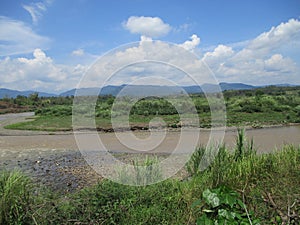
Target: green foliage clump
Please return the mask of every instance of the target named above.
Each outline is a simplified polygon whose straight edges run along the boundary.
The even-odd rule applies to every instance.
[[[35,112],[36,115],[51,116],[68,116],[72,115],[72,107],[68,105],[57,105],[59,106],[54,106],[42,108],[37,109]]]
[[[234,225],[247,224],[259,224],[259,220],[254,218],[253,213],[249,214],[246,208],[246,206],[240,198],[239,194],[225,186],[221,186],[213,189],[207,189],[203,191],[202,195],[202,199],[197,200],[193,203],[193,207],[197,208],[203,214],[197,219],[196,223],[200,225],[205,224],[209,225],[218,224],[230,224]]]
[[[30,182],[28,178],[19,172],[15,171],[13,172],[2,172],[0,175],[0,224],[25,224],[32,219],[30,215],[30,206],[33,202],[32,201]]]

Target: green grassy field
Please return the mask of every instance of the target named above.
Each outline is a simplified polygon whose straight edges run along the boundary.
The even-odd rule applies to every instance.
[[[273,125],[293,123],[300,123],[300,87],[268,87],[254,90],[226,91],[223,93],[225,101],[226,109],[217,109],[220,110],[226,110],[227,122],[227,126],[245,126],[260,127],[266,125]],[[98,98],[95,110],[95,118],[97,129],[111,129],[111,118],[123,120],[127,110],[130,110],[130,125],[142,128],[148,128],[150,120],[155,117],[159,117],[163,119],[168,127],[176,128],[180,120],[179,115],[176,109],[171,103],[164,99],[154,97],[142,99],[137,102],[130,109],[130,98],[124,97],[120,104],[112,110],[112,106],[115,99],[113,96],[103,96]],[[6,128],[11,129],[46,130],[48,131],[63,130],[72,130],[72,107],[73,99],[70,97],[60,97],[56,98],[38,98],[34,101],[21,102],[23,106],[27,104],[29,108],[34,108],[37,116],[35,120],[6,126]],[[195,94],[190,96],[199,117],[200,127],[206,128],[211,126],[211,119],[210,108],[207,100],[203,94]],[[171,96],[170,99],[178,105],[184,113],[188,113],[192,106],[179,96]],[[212,100],[220,101],[220,96],[213,96]],[[13,98],[11,101],[18,103]]]
[[[278,151],[268,154],[256,154],[251,144],[245,141],[244,135],[241,131],[238,135],[235,149],[228,149],[223,146],[219,147],[219,152],[216,158],[206,170],[202,171],[197,170],[205,148],[199,147],[187,165],[189,176],[182,180],[173,178],[152,185],[136,187],[114,183],[108,180],[103,180],[98,184],[70,194],[64,195],[42,188],[38,188],[25,176],[17,172],[0,172],[0,224],[296,224],[300,224],[300,188],[300,147],[286,146]],[[120,179],[126,179],[126,174],[120,173]],[[147,165],[152,165],[151,160],[147,160]]]

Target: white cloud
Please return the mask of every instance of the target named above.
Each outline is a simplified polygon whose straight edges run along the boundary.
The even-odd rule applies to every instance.
[[[10,55],[26,53],[31,52],[36,48],[47,48],[50,42],[49,38],[41,36],[37,34],[28,26],[22,22],[17,20],[13,20],[6,17],[0,16],[0,41],[3,42],[0,46],[0,56],[6,56]]]
[[[234,52],[232,48],[228,46],[222,45],[218,45],[214,50],[213,52],[209,52],[205,53],[204,58],[204,59],[209,60],[211,58],[226,58],[232,56]]]
[[[134,82],[140,78],[148,76],[159,76],[171,80],[180,85],[193,85],[188,76],[175,68],[179,68],[183,71],[187,71],[201,83],[212,83],[210,73],[202,64],[202,60],[207,63],[220,81],[231,82],[241,82],[258,85],[263,84],[289,83],[300,84],[300,69],[297,63],[285,53],[280,52],[287,43],[296,43],[300,34],[298,27],[300,23],[298,20],[290,20],[286,23],[283,23],[260,35],[252,40],[245,41],[242,45],[220,45],[205,53],[200,60],[190,56],[188,50],[196,50],[200,42],[200,38],[196,35],[182,44],[175,46],[159,41],[154,41],[146,34],[142,35],[140,43],[134,46],[130,45],[125,48],[116,50],[108,56],[102,57],[98,65],[93,70],[94,76],[83,84],[87,86],[96,86],[105,81],[108,76],[114,75],[106,84],[121,84]],[[74,66],[56,64],[53,59],[40,49],[34,49],[32,58],[7,58],[0,60],[1,87],[23,90],[33,89],[54,92],[74,88],[82,77],[87,67],[80,63]],[[17,47],[21,46],[23,39],[27,50],[33,47],[40,40],[45,40],[20,22],[1,17],[5,21],[4,25],[0,23],[0,28],[4,28],[6,32],[0,29],[0,39],[10,44],[12,52],[21,51]],[[71,53],[77,56],[72,58],[73,63],[89,56],[81,47]],[[96,55],[89,55],[92,60],[96,59]],[[0,51],[5,50],[4,45],[0,46]],[[129,67],[119,68],[127,64]],[[10,43],[11,37],[14,42]],[[103,69],[107,73],[102,73]],[[17,31],[18,35],[13,34]],[[154,58],[156,62],[151,61]]]
[[[28,5],[23,5],[23,8],[31,15],[33,23],[36,24],[37,24],[39,20],[42,16],[43,14],[52,3],[52,0],[44,0],[46,1],[38,2],[33,2]]]
[[[153,38],[142,35],[141,38],[140,42],[141,40],[141,42],[148,41],[152,41],[152,39]]]
[[[83,56],[85,53],[83,49],[78,49],[73,51],[72,50],[72,55],[77,56]]]
[[[20,90],[35,90],[46,91],[51,93],[60,91],[75,87],[75,86],[83,74],[86,68],[82,65],[72,66],[61,65],[57,64],[40,49],[35,49],[33,53],[33,58],[27,58],[23,57],[11,59],[10,57],[6,57],[6,58],[0,61],[1,87],[2,87]]]
[[[248,48],[254,50],[270,50],[275,49],[284,44],[292,40],[298,40],[299,42],[300,36],[300,23],[299,21],[294,19],[290,19],[287,23],[282,23],[276,27],[271,27],[270,31],[262,33],[249,44]]]
[[[107,55],[102,56],[100,61],[96,62],[95,66],[91,67],[87,74],[88,77],[82,80],[81,87],[98,86],[102,86],[105,81],[105,85],[120,84],[129,84],[145,77],[160,77],[164,79],[167,79],[179,85],[195,85],[209,82],[214,83],[215,81],[211,75],[210,71],[195,55],[183,48],[178,46],[159,41],[146,41],[143,39],[136,45],[124,46]],[[153,79],[153,84],[157,84],[157,80]],[[111,76],[110,80],[106,80]]]
[[[290,19],[287,23],[282,23],[276,27],[272,27],[268,32],[264,32],[252,40],[248,41],[248,45],[245,46],[241,51],[236,54],[236,59],[242,60],[253,59],[259,57],[266,57],[271,54],[286,46],[295,45],[299,47],[300,39],[300,20]]]
[[[291,71],[297,72],[296,71],[296,65],[294,61],[289,58],[285,58],[280,54],[275,54],[270,57],[270,58],[265,60],[264,62],[266,71],[271,72],[278,72],[285,73]]]
[[[158,17],[146,17],[142,16],[140,17],[134,16],[130,16],[127,21],[123,23],[124,28],[128,30],[132,33],[143,35],[149,37],[153,37],[153,38],[167,35],[171,29],[171,25],[164,23],[162,19]]]
[[[294,45],[294,48],[299,48],[300,32],[300,21],[291,18],[289,21],[272,28],[267,32],[262,33],[252,40],[245,41],[242,49],[240,44],[236,46],[238,50],[233,49],[234,45],[228,46],[220,45],[213,50],[204,54],[203,58],[212,70],[221,81],[234,82],[243,82],[253,84],[261,84],[292,83],[296,83],[300,84],[300,67],[290,58],[286,57],[280,53],[283,49],[290,45]]]
[[[192,40],[188,40],[184,42],[185,43],[178,45],[189,51],[191,51],[195,49],[200,43],[200,38],[195,34],[194,34],[189,38]]]

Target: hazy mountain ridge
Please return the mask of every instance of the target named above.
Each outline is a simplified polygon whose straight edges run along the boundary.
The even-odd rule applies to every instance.
[[[58,95],[50,93],[34,91],[29,90],[27,91],[21,91],[9,89],[4,88],[0,88],[0,98],[6,98],[4,97],[12,98],[16,98],[18,95],[25,96],[29,97],[28,96],[34,93],[38,93],[40,97],[47,97],[58,96]]]
[[[114,96],[120,93],[122,95],[130,95],[137,96],[141,95],[145,96],[149,95],[153,95],[153,93],[163,96],[166,95],[179,94],[183,92],[183,90],[189,94],[198,93],[205,91],[206,92],[217,92],[221,89],[222,91],[227,90],[241,90],[258,88],[260,86],[254,86],[241,83],[225,83],[223,82],[218,85],[212,84],[204,84],[200,86],[170,86],[148,85],[127,85],[115,86],[111,85],[103,87],[99,95],[108,95],[110,94]],[[77,95],[96,95],[100,92],[98,88],[83,88],[77,90]],[[68,96],[75,95],[76,88],[62,93],[61,92],[60,96]]]
[[[221,88],[222,91],[227,90],[246,90],[253,89],[266,86],[255,86],[242,83],[227,83],[223,82],[218,85],[212,84],[204,84],[200,86],[170,86],[148,85],[122,85],[118,86],[110,85],[103,87],[99,95],[112,95],[114,96],[118,94],[125,95],[130,95],[137,96],[141,95],[146,96],[155,94],[163,96],[164,95],[179,94],[183,92],[183,90],[189,94],[204,92],[216,92]],[[34,93],[38,93],[40,97],[49,97],[66,96],[70,96],[75,95],[76,89],[73,89],[57,94],[43,92],[31,91],[21,91],[8,89],[4,88],[0,88],[0,98],[4,98],[6,97],[10,98],[14,98],[20,95],[29,97],[28,96]],[[99,94],[99,88],[94,87],[92,88],[82,88],[77,90],[77,95],[95,95]],[[287,86],[296,86],[298,85],[284,84],[271,85],[280,87]]]

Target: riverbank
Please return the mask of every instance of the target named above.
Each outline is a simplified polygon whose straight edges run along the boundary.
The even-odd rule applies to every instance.
[[[27,112],[23,113],[12,113],[4,114],[0,115],[0,136],[13,136],[36,135],[46,135],[73,134],[73,130],[70,128],[51,128],[47,129],[47,125],[38,129],[34,127],[27,127],[28,123],[29,123],[41,117],[34,115],[34,112]],[[115,130],[112,128],[98,127],[94,129],[91,129],[91,131],[96,131],[102,133],[126,132],[130,131],[139,132],[157,131],[166,130],[169,132],[179,132],[182,128],[178,125],[171,127],[151,127],[149,128],[148,124],[138,124],[130,127],[130,129],[120,127]],[[200,132],[202,131],[207,132],[213,130],[217,130],[236,131],[239,126],[247,130],[257,129],[272,128],[288,127],[293,126],[300,126],[300,123],[286,123],[271,124],[235,125],[225,127],[203,128],[202,127],[198,128]],[[77,131],[83,130],[81,131],[87,132],[89,129],[83,128],[76,130]]]
[[[30,183],[24,178],[11,173],[17,180],[4,190],[11,190],[7,198],[1,200],[5,206],[1,208],[0,213],[11,216],[1,217],[4,224],[11,224],[17,222],[31,224],[133,224],[137,223],[148,224],[194,224],[198,218],[204,216],[204,207],[209,207],[202,196],[207,187],[212,191],[224,186],[228,189],[235,191],[238,197],[246,206],[254,225],[255,217],[260,219],[261,224],[289,222],[297,225],[300,221],[299,183],[300,159],[299,136],[300,126],[281,126],[261,129],[251,129],[245,131],[249,141],[252,137],[259,153],[266,153],[258,155],[244,137],[240,138],[241,142],[237,142],[236,129],[231,127],[226,131],[224,140],[226,147],[220,149],[217,157],[206,170],[197,172],[183,167],[177,175],[161,183],[143,187],[134,187],[113,183],[95,172],[86,162],[79,150],[72,132],[60,132],[56,133],[27,131],[13,135],[0,136],[1,149],[0,172],[18,170],[29,177]],[[144,157],[146,153],[134,154],[119,143],[113,133],[102,133],[98,134],[115,157],[132,166],[139,156]],[[168,132],[166,139],[149,157],[163,159],[174,149],[171,145],[178,142],[180,132]],[[226,204],[216,208],[230,210],[239,214],[248,221],[244,208],[236,206],[227,208]],[[202,129],[200,135],[202,144],[209,138],[209,132]],[[148,137],[148,131],[135,131],[135,135],[141,138]],[[189,161],[190,168],[197,168],[197,157]],[[4,179],[5,175],[0,175],[0,185],[6,185],[9,179]],[[126,174],[120,171],[120,180],[127,179]],[[198,211],[194,206],[197,201],[202,203]],[[294,146],[283,146],[287,143],[294,143]],[[274,147],[281,137],[280,146]],[[266,143],[270,143],[272,147],[265,147]],[[0,120],[1,125],[6,123]],[[160,135],[159,131],[153,134]],[[23,114],[22,119],[27,119]],[[14,202],[19,203],[16,207]],[[83,132],[81,135],[88,135]]]
[[[67,166],[76,161],[63,156],[60,160],[53,158],[52,167],[41,169],[44,162],[49,160],[45,158],[34,161],[29,160],[35,171],[44,171],[44,178],[37,183],[34,178],[33,183],[18,173],[0,173],[0,186],[11,194],[3,195],[0,191],[0,198],[4,205],[0,211],[0,224],[12,224],[16,222],[30,224],[159,224],[194,224],[202,218],[209,218],[220,221],[222,214],[229,224],[241,224],[241,220],[246,224],[299,224],[300,218],[299,186],[300,178],[300,149],[289,146],[269,154],[258,155],[241,143],[240,150],[232,153],[230,149],[220,148],[218,156],[206,170],[202,171],[189,170],[190,172],[186,179],[180,179],[172,178],[157,184],[140,187],[129,186],[115,183],[101,178],[92,184],[84,181],[85,187],[81,189],[81,183],[77,183],[78,187],[73,186],[73,181],[77,182],[76,167],[71,166],[75,171],[68,171]],[[206,193],[213,193],[213,196],[219,199],[218,205],[211,205],[206,200]],[[51,187],[47,181],[52,178],[51,182],[57,182],[62,190]],[[50,172],[57,169],[62,165],[66,174]],[[197,157],[188,163],[194,169],[198,162]],[[70,177],[71,183],[67,183],[64,178],[67,174],[73,174]],[[223,214],[217,213],[225,210],[233,217],[227,217]],[[126,179],[126,174],[120,173],[122,179]],[[198,155],[202,157],[203,152],[200,148]],[[85,172],[85,174],[95,178],[92,174]]]
[[[96,183],[103,178],[97,174],[87,165],[78,148],[73,132],[61,132],[21,131],[8,130],[10,131],[3,136],[1,132],[7,132],[6,128],[1,130],[1,125],[11,123],[16,120],[21,121],[26,121],[28,117],[31,118],[32,114],[12,114],[6,116],[7,120],[0,119],[0,142],[1,146],[0,151],[0,168],[5,169],[12,169],[17,168],[35,178],[37,183],[43,184],[57,190],[64,192],[73,191]],[[300,126],[273,126],[260,129],[254,129],[249,126],[246,130],[246,134],[249,140],[253,138],[255,147],[258,153],[266,153],[273,152],[277,149],[281,149],[287,143],[292,144],[296,147],[300,145]],[[99,136],[108,151],[119,157],[123,157],[123,160],[132,160],[136,153],[119,142],[114,133],[107,133],[101,132]],[[164,141],[150,153],[157,155],[167,154],[171,153],[179,140],[180,134],[177,129],[172,129],[166,136]],[[224,141],[228,149],[234,149],[236,144],[236,128],[232,127],[226,129]],[[208,141],[210,133],[210,129],[200,129],[198,146],[203,145]],[[134,133],[137,137],[142,138],[148,137],[149,131],[135,131]],[[194,136],[191,132],[191,135],[186,142],[185,148],[189,148],[189,143],[193,141]],[[83,132],[80,134],[89,137],[89,133]],[[153,135],[160,135],[160,131],[156,131]],[[217,127],[218,132],[223,130]]]

